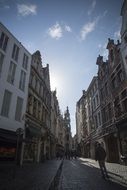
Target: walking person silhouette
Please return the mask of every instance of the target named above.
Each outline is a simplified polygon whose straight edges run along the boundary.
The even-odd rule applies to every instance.
[[[104,179],[107,178],[109,178],[107,170],[105,165],[106,151],[105,150],[100,143],[98,143],[96,144],[95,155],[95,160],[98,161],[100,168],[102,176]]]

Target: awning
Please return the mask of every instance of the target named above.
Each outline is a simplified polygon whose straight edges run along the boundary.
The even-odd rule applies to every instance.
[[[1,143],[0,144],[2,144],[2,142],[5,143],[11,143],[16,144],[17,138],[17,136],[15,132],[13,131],[6,130],[4,129],[0,129],[0,139]]]

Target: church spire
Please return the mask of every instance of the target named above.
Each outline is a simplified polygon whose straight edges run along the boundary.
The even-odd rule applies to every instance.
[[[64,119],[66,127],[71,128],[70,123],[70,115],[69,110],[67,105],[67,108],[64,114]]]

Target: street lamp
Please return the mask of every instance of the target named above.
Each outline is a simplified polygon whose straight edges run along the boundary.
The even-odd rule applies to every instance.
[[[16,148],[16,152],[15,161],[17,165],[17,160],[18,156],[19,148],[20,137],[23,133],[24,130],[22,128],[18,128],[16,131],[17,137]]]
[[[25,131],[21,128],[18,128],[16,131],[17,138],[16,141],[16,149],[15,160],[14,171],[13,178],[15,178],[16,174],[16,168],[18,161],[18,157],[19,147],[20,137],[23,133]]]

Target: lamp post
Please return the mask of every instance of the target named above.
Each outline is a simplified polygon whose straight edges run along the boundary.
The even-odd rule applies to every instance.
[[[16,131],[17,138],[16,143],[16,151],[15,158],[14,171],[13,178],[15,178],[16,174],[16,167],[18,162],[18,158],[19,148],[20,137],[23,133],[25,131],[21,128],[18,128]]]

